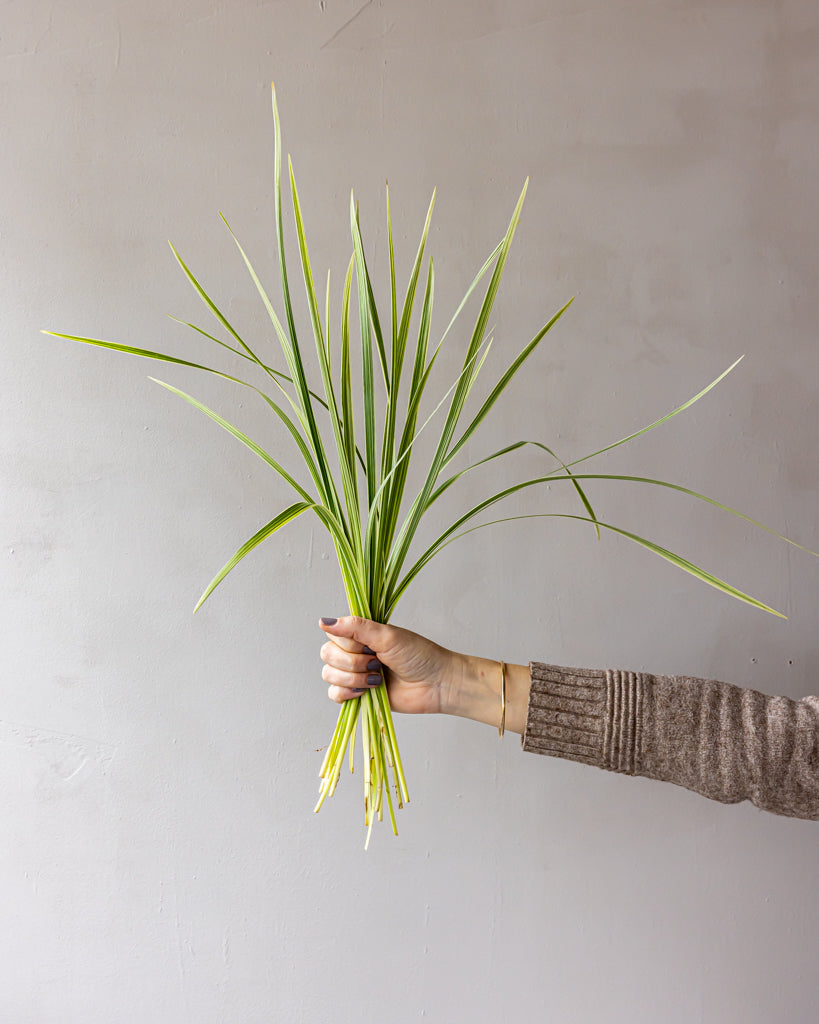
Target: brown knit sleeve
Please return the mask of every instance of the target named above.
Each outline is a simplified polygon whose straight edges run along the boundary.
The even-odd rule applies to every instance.
[[[522,740],[523,750],[571,759],[613,771],[671,782],[727,804],[748,799],[760,808],[783,815],[819,820],[819,696],[798,700],[764,694],[716,681],[609,670],[585,670],[531,663],[531,684],[526,726]]]

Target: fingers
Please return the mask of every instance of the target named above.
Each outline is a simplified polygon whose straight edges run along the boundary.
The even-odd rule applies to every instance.
[[[383,680],[381,663],[374,653],[375,648],[367,642],[378,643],[379,630],[385,628],[367,620],[352,616],[339,619],[321,618],[319,625],[328,635],[329,639],[321,648],[321,657],[325,664],[322,671],[322,678],[328,685],[328,698],[340,704],[380,685]]]
[[[322,646],[321,657],[325,664],[322,670],[322,678],[330,687],[329,697],[339,703],[353,696],[359,695],[367,689],[379,686],[383,680],[381,663],[374,655],[361,653],[352,653],[340,647],[333,641],[329,641]]]
[[[370,671],[362,673],[355,673],[345,672],[325,664],[322,670],[322,678],[328,685],[355,690],[362,692],[366,689],[380,686],[383,680],[380,671]]]
[[[392,627],[374,622],[358,616],[346,616],[340,618],[324,617],[320,619],[319,625],[335,642],[339,647],[354,653],[373,653],[383,651],[390,647],[390,637],[394,631]]]
[[[320,655],[325,664],[343,673],[356,673],[379,672],[381,668],[381,663],[375,655],[362,652],[358,653],[352,652],[338,646],[334,640],[328,640],[321,648]]]
[[[335,686],[328,687],[328,695],[329,699],[337,703],[341,704],[350,699],[360,696],[363,691],[355,690],[347,688]]]

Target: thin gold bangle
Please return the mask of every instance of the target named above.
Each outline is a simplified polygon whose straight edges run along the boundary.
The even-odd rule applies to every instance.
[[[505,730],[506,698],[506,666],[505,662],[500,660],[501,674],[501,714],[500,723],[498,729],[499,737],[503,738]]]

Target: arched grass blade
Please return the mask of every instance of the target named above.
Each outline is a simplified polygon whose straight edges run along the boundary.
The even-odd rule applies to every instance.
[[[647,484],[667,488],[693,497],[741,519],[787,543],[814,556],[819,558],[819,553],[810,549],[747,515],[729,506],[696,491],[680,485],[657,479],[626,475],[608,474],[573,474],[572,480],[605,480]],[[556,476],[552,479],[556,480],[565,479]]]
[[[315,499],[267,452],[245,434],[217,413],[187,393],[167,383],[155,378],[150,379],[178,396],[202,412],[241,442],[272,468],[306,501],[313,504]]]
[[[206,371],[221,378],[248,388],[260,396],[282,421],[295,441],[318,488],[322,489],[323,483],[314,461],[298,429],[286,412],[267,394],[248,382],[208,366],[150,350],[103,340],[48,331],[41,332],[56,337],[141,357]],[[298,417],[300,411],[288,394],[274,377],[274,381],[293,407]]]
[[[663,424],[690,407],[709,392],[727,376],[743,359],[744,355],[739,358],[712,382],[697,394],[680,406],[651,424],[620,440],[597,451],[570,462],[568,466],[573,467],[629,442]]]
[[[194,323],[183,320],[171,314],[167,314],[171,320],[190,329],[235,355],[256,365],[259,365],[253,358],[244,351],[231,345],[212,335]],[[264,371],[276,377],[280,381],[292,383],[292,379],[286,374],[271,367],[267,364],[263,364]],[[320,396],[313,396],[320,400]]]
[[[598,526],[627,538],[659,556],[673,565],[723,593],[751,606],[786,620],[785,615],[682,557],[656,543],[624,529],[596,520]],[[530,515],[508,517],[481,524],[459,533],[451,538],[448,543],[486,526],[522,519],[543,518],[557,518],[588,522],[593,522],[586,517],[576,515],[557,513],[539,513]]]
[[[202,370],[247,387],[254,387],[247,382],[211,367],[160,352],[100,339],[74,335],[46,330],[41,330],[42,334],[123,353],[191,368]]]
[[[465,474],[489,462],[520,449],[525,446],[534,446],[548,453],[555,461],[559,463],[566,474],[565,478],[555,476],[554,479],[569,479],[571,480],[583,504],[592,520],[596,521],[597,517],[584,490],[577,481],[578,475],[573,474],[566,463],[549,447],[541,442],[533,441],[519,441],[507,446],[472,464],[450,477],[441,485],[435,491],[430,498],[430,506],[450,487]],[[595,533],[600,540],[600,533],[598,528]]]
[[[314,507],[311,502],[297,502],[285,509],[250,538],[232,557],[222,568],[212,580],[197,603],[194,612],[198,610],[213,591],[245,556],[268,537],[302,513]]]
[[[170,247],[177,261],[196,292],[218,321],[248,355],[257,366],[265,372],[269,372],[263,362],[241,337],[207,293],[201,284],[180,256],[173,244],[169,242]]]
[[[445,464],[449,462],[469,439],[492,408],[497,400],[514,377],[522,365],[574,301],[573,297],[558,311],[519,354],[507,370],[502,376],[460,438],[451,448],[445,460]]]

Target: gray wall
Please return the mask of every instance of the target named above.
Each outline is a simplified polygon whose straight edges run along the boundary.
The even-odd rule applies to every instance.
[[[819,8],[813,0],[551,0],[432,4],[394,0],[124,2],[11,0],[0,10],[0,117],[2,600],[0,1019],[25,1024],[548,1020],[639,1024],[816,1019],[817,826],[708,802],[683,790],[528,755],[473,723],[405,718],[398,723],[412,795],[397,841],[382,827],[363,854],[359,779],[347,780],[319,816],[311,815],[319,756],[335,718],[319,676],[317,616],[343,611],[343,595],[325,536],[305,519],[253,554],[194,619],[191,606],[224,558],[289,499],[282,484],[214,425],[146,379],[151,372],[197,394],[283,453],[289,444],[259,406],[216,380],[42,337],[46,327],[221,360],[164,313],[208,323],[165,244],[169,236],[250,336],[269,343],[263,314],[216,212],[222,210],[273,283],[270,78],[276,78],[287,148],[294,154],[318,278],[332,266],[337,300],[349,252],[347,201],[355,185],[374,263],[384,266],[383,181],[390,178],[401,275],[406,275],[429,193],[436,184],[437,329],[504,227],[525,174],[532,185],[496,319],[496,367],[573,293],[576,304],[469,451],[475,457],[518,437],[541,438],[573,458],[644,425],[691,395],[744,352],[747,358],[720,388],[684,417],[600,462],[601,470],[662,475],[707,493],[816,548],[819,181]],[[736,520],[680,497],[610,486],[594,490],[602,517],[674,547],[789,614],[786,623],[729,600],[613,535],[598,544],[581,524],[538,520],[473,536],[448,550],[401,606],[398,620],[451,646],[494,657],[699,674],[798,697],[817,688],[817,561]],[[459,503],[544,464],[533,453],[511,468],[464,480]],[[568,491],[524,495],[511,511],[577,511]],[[453,373],[461,336],[443,366]]]

